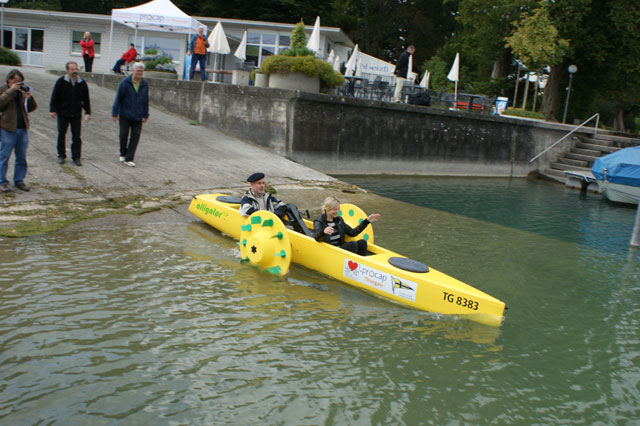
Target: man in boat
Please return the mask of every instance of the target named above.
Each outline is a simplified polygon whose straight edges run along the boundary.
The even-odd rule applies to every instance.
[[[314,221],[314,236],[317,241],[324,242],[363,256],[367,256],[367,241],[363,239],[355,241],[350,241],[345,243],[345,234],[354,237],[360,234],[369,224],[378,220],[381,215],[377,213],[367,216],[356,228],[351,228],[338,214],[340,210],[340,203],[337,198],[330,196],[325,199],[323,203],[322,209],[324,213]]]
[[[241,200],[241,205],[239,212],[244,216],[249,216],[257,210],[266,210],[276,214],[281,220],[287,212],[287,205],[271,194],[265,192],[265,177],[264,173],[257,172],[249,176],[246,181],[250,183],[250,187]]]
[[[265,177],[264,173],[257,172],[248,177],[247,180],[251,186],[244,195],[241,200],[240,214],[244,216],[249,216],[258,210],[267,210],[277,215],[287,227],[310,237],[313,237],[313,232],[306,225],[296,205],[291,203],[287,204],[279,200],[271,194],[264,191],[265,187]],[[305,214],[309,217],[308,210]]]

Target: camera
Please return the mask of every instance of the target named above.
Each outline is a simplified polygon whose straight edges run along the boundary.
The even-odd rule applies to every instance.
[[[20,90],[27,92],[31,91],[31,88],[28,86],[23,83],[25,82],[19,82]]]

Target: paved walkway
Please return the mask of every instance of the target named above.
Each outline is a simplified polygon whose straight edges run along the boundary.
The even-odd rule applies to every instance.
[[[70,160],[70,151],[65,166],[57,164],[56,140],[57,136],[56,121],[50,117],[48,105],[52,88],[57,77],[38,68],[24,67],[20,69],[25,76],[25,84],[32,87],[39,108],[30,115],[31,125],[28,157],[29,170],[25,182],[33,189],[27,193],[17,190],[7,195],[0,195],[0,206],[29,201],[78,200],[126,195],[139,195],[158,196],[189,191],[194,194],[229,188],[247,188],[246,177],[254,171],[266,172],[268,183],[274,185],[335,183],[333,178],[278,156],[258,147],[205,127],[190,125],[185,119],[151,108],[149,121],[144,126],[135,159],[136,167],[129,167],[119,162],[118,125],[111,119],[111,107],[115,92],[92,84],[89,85],[92,104],[92,121],[83,123],[82,167],[75,166]],[[13,189],[13,155],[7,177]],[[0,66],[2,81],[12,67]],[[70,150],[70,130],[67,135],[67,150]]]

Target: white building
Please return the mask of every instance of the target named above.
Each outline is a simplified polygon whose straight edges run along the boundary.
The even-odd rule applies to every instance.
[[[134,43],[139,53],[152,47],[172,57],[180,74],[190,35],[158,31],[137,31],[137,37],[134,29],[117,23],[113,23],[113,33],[111,34],[111,15],[103,15],[23,9],[4,8],[4,46],[16,52],[25,66],[36,66],[51,69],[63,69],[66,61],[75,60],[83,68],[79,42],[85,31],[90,31],[95,43],[96,55],[93,66],[93,72],[108,72],[127,49],[130,43]],[[289,47],[291,33],[296,25],[279,23],[218,18],[194,17],[211,31],[217,22],[221,22],[231,48],[231,54],[218,56],[215,69],[231,71],[243,64],[233,54],[247,30],[247,61],[259,66],[264,58],[277,53]],[[330,27],[321,27],[320,48],[319,56],[327,58],[332,48],[345,63],[354,44],[340,28]],[[208,68],[214,65],[214,55],[210,54],[208,60]],[[311,33],[313,26],[306,26],[308,38]]]

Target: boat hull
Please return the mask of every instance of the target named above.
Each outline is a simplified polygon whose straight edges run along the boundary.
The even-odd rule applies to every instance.
[[[640,200],[640,187],[614,183],[603,180],[598,180],[598,185],[601,193],[608,199],[613,202],[623,203],[637,205]]]
[[[371,255],[361,256],[316,240],[301,233],[287,230],[291,243],[291,261],[383,298],[420,310],[451,315],[459,315],[474,321],[496,327],[500,325],[503,318],[505,303],[465,283],[429,267],[427,272],[413,272],[390,263],[398,264],[397,259],[406,260],[404,257],[374,244],[369,244],[368,249]],[[240,228],[248,219],[238,213],[239,204],[221,202],[217,199],[221,194],[197,195],[192,201],[188,211],[216,229],[236,239],[240,239]],[[305,221],[307,226],[312,228],[312,222]]]

